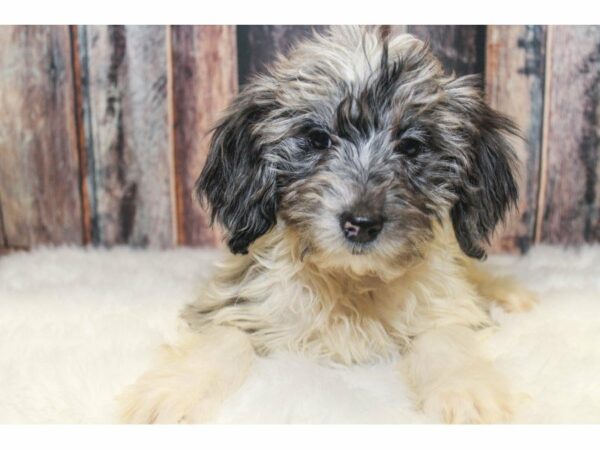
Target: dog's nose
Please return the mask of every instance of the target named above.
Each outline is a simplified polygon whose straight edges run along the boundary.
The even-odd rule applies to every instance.
[[[384,220],[380,215],[356,215],[350,212],[346,212],[341,215],[340,221],[341,227],[345,237],[352,242],[365,243],[375,240],[382,229]]]

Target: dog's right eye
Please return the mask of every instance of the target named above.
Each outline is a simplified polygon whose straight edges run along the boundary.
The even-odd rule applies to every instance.
[[[308,137],[308,141],[311,147],[318,150],[325,150],[331,146],[331,139],[329,135],[325,132],[321,130],[314,130],[309,133]]]
[[[415,157],[422,150],[423,145],[419,140],[408,138],[403,140],[397,145],[396,150],[399,153],[410,158]]]

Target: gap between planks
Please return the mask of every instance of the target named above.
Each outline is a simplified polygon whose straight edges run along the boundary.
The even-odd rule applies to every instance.
[[[180,212],[182,205],[180,205],[178,191],[180,188],[175,165],[175,140],[174,136],[175,132],[175,106],[173,60],[172,25],[166,25],[166,56],[167,96],[167,119],[169,155],[170,187],[171,221],[172,237],[173,235],[172,243],[176,246],[182,245],[183,236],[181,218]]]
[[[82,239],[84,245],[88,245],[92,240],[91,217],[91,212],[87,182],[87,172],[88,158],[86,144],[84,124],[83,99],[82,76],[82,66],[81,66],[79,34],[77,25],[69,25],[69,32],[71,51],[71,62],[73,82],[74,98],[74,108],[79,170],[79,191],[81,203]]]
[[[542,139],[538,175],[538,187],[536,207],[536,216],[534,228],[534,243],[541,243],[541,231],[545,209],[547,181],[548,138],[550,118],[550,101],[552,77],[552,43],[553,25],[548,25],[545,38],[545,58],[543,104],[542,127]]]

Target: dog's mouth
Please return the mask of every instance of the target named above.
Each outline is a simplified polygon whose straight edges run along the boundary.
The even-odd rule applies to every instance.
[[[371,253],[373,250],[374,243],[350,243],[349,250],[352,255],[357,256],[365,255]]]

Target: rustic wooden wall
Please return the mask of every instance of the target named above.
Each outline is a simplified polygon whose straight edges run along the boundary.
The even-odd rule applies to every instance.
[[[81,196],[79,182],[78,150],[74,108],[73,72],[71,62],[73,50],[68,28],[45,26],[30,27],[6,26],[0,28],[0,247],[26,248],[42,244],[79,244],[83,242]]]
[[[169,47],[168,29],[162,26],[87,26],[78,28],[78,49],[85,80],[82,84],[83,116],[87,170],[85,174],[91,222],[91,239],[94,244],[148,246],[167,247],[175,244],[175,216],[171,116],[171,75],[168,63]]]
[[[207,214],[192,200],[193,183],[205,160],[212,123],[247,79],[304,36],[324,26],[0,26],[0,251],[49,244],[84,244],[165,247],[176,245],[219,246],[221,233],[209,227]],[[524,251],[537,242],[576,244],[600,241],[600,26],[442,26],[390,25],[390,33],[410,32],[427,41],[450,73],[481,73],[490,104],[516,119],[525,138],[514,142],[523,168],[520,179],[522,195],[519,206],[492,241],[493,250]]]
[[[175,171],[177,202],[178,234],[178,243],[184,245],[214,246],[220,243],[220,235],[218,231],[209,227],[209,217],[196,203],[192,196],[194,183],[204,164],[208,151],[208,140],[211,128],[222,110],[225,109],[237,91],[238,79],[238,71],[237,58],[231,56],[237,54],[236,37],[236,30],[234,26],[204,27],[182,26],[172,28],[172,50],[174,133]]]
[[[585,242],[597,242],[600,238],[600,159],[600,26],[565,27],[557,26],[550,29],[547,44],[547,70],[549,77],[546,88],[547,111],[546,116],[547,127],[544,145],[545,169],[540,185],[541,194],[539,207],[540,239],[547,242],[577,244]]]
[[[486,89],[489,103],[494,107],[506,113],[518,124],[524,139],[514,139],[513,142],[521,163],[521,174],[519,182],[521,195],[517,210],[513,211],[505,226],[498,231],[493,244],[497,249],[506,250],[518,249],[525,252],[536,240],[536,223],[537,219],[539,175],[542,147],[545,72],[546,28],[541,26],[490,26],[487,30],[486,61],[485,71]]]

